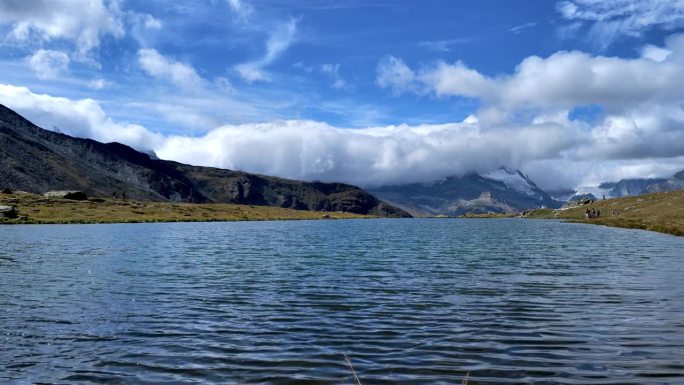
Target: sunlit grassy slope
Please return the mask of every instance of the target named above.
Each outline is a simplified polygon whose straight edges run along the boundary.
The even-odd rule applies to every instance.
[[[0,194],[0,205],[10,205],[16,207],[19,212],[19,219],[0,219],[0,223],[110,223],[219,221],[331,219],[368,218],[367,216],[348,213],[307,211],[264,206],[221,204],[192,204],[148,202],[110,199],[102,200],[75,201],[59,199],[48,199],[38,195],[21,192],[10,194]]]
[[[555,210],[546,209],[531,211],[527,217],[532,218],[550,218],[567,219],[587,223],[591,223],[616,227],[643,229],[684,236],[684,190],[675,191],[597,201],[591,205],[564,210]],[[601,210],[600,218],[585,219],[586,208]]]

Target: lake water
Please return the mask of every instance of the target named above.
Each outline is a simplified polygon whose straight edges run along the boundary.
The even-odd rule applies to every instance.
[[[643,231],[535,220],[415,220],[376,220],[32,226],[0,226],[0,383],[281,384],[354,384],[354,378],[342,355],[346,353],[363,384],[459,384],[468,371],[472,384],[684,384],[684,238]]]

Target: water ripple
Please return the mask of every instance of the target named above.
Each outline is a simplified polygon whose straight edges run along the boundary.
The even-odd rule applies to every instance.
[[[348,354],[363,384],[456,384],[470,371],[470,384],[684,384],[684,260],[681,253],[684,239],[654,233],[543,221],[501,220],[361,220],[357,221],[31,226],[0,227],[0,236],[9,246],[0,256],[0,383],[175,384],[351,384],[354,380],[342,354]]]

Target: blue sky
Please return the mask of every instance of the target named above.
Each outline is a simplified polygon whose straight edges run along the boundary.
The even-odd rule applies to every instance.
[[[307,179],[337,180],[364,185],[428,181],[469,172],[486,172],[501,166],[522,168],[547,188],[583,186],[629,176],[664,176],[684,167],[684,119],[679,108],[684,94],[672,86],[683,77],[679,35],[684,29],[684,2],[679,0],[459,1],[369,1],[199,0],[190,2],[78,0],[0,0],[0,101],[46,128],[105,141],[119,141],[173,160]]]

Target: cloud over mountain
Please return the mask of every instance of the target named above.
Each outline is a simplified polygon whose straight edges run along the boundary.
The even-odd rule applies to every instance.
[[[349,2],[330,4],[232,0],[193,3],[123,2],[115,0],[27,1],[0,1],[0,33],[5,37],[0,68],[0,101],[46,128],[103,141],[120,141],[169,159],[296,178],[343,181],[367,186],[391,183],[423,182],[470,172],[487,172],[502,166],[521,168],[544,187],[564,187],[634,176],[662,176],[684,166],[684,49],[682,0],[617,1],[571,0],[546,3],[533,18],[526,12],[509,12],[529,5],[500,4],[494,17],[477,2],[455,2],[438,9],[412,4]],[[453,20],[445,14],[467,15],[467,9],[481,11],[482,19],[460,18],[461,28],[444,30]],[[585,40],[599,35],[611,50],[598,50]],[[560,39],[555,32],[563,26],[577,35]],[[525,39],[529,33],[547,34],[549,39]],[[425,12],[425,19],[413,20],[417,11]]]

